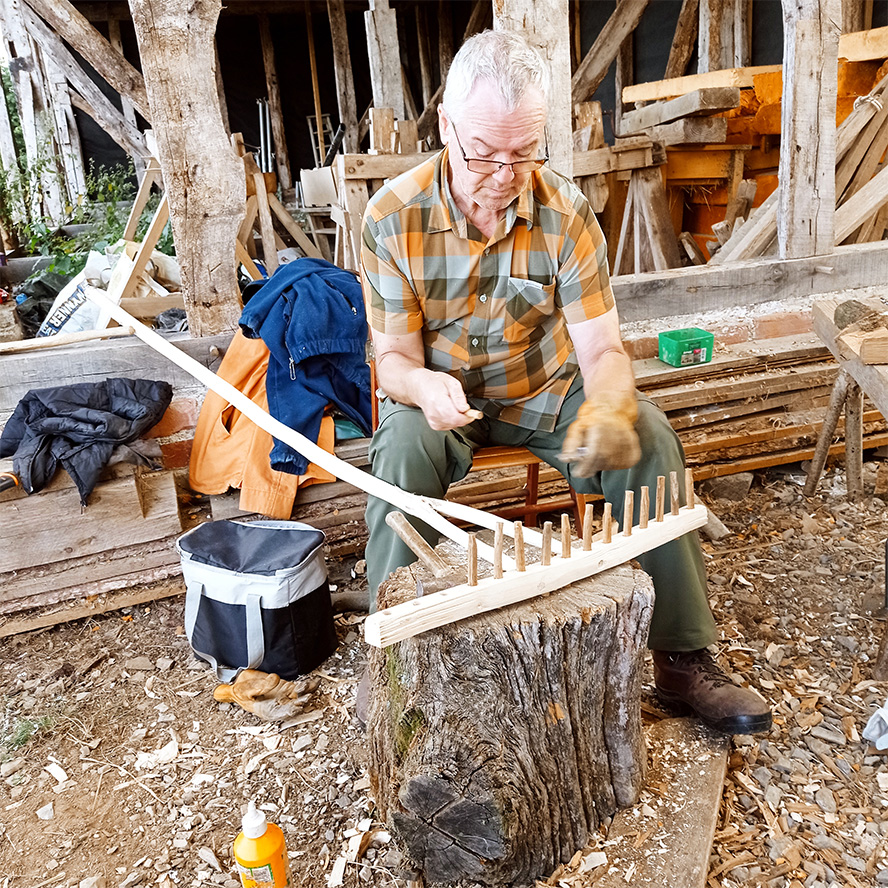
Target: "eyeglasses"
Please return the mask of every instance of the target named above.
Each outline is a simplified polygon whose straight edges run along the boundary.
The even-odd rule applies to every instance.
[[[543,158],[539,159],[515,161],[510,163],[493,160],[486,160],[467,157],[460,140],[455,126],[451,120],[451,124],[460,151],[469,171],[480,174],[496,174],[504,167],[509,167],[513,174],[522,174],[532,172],[540,168],[549,160],[547,139],[545,145],[545,154]]]

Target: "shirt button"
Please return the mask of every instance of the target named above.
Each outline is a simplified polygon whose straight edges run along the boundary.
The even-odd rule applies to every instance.
[[[488,247],[489,248],[485,248],[483,252],[483,255],[487,256],[490,252],[490,248]]]
[[[479,343],[479,341],[477,338],[473,338],[475,339],[472,339],[471,344],[474,346],[472,347],[477,347]]]
[[[485,304],[488,298],[486,294],[481,294],[479,298],[480,302]]]

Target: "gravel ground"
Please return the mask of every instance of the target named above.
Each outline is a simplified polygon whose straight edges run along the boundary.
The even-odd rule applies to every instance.
[[[340,647],[316,672],[322,683],[304,713],[284,730],[211,698],[215,682],[191,654],[182,629],[181,597],[6,640],[0,652],[0,886],[91,887],[237,885],[230,848],[247,801],[254,798],[286,834],[295,886],[408,886],[402,853],[375,815],[367,777],[365,738],[352,716],[355,688],[366,658],[358,613],[337,616]],[[717,648],[740,682],[750,681],[774,705],[775,725],[768,736],[734,738],[710,866],[709,885],[783,888],[888,885],[888,759],[860,738],[871,713],[885,702],[888,684],[872,680],[871,667],[881,639],[888,490],[880,461],[866,463],[866,497],[861,503],[848,503],[841,469],[830,469],[812,498],[803,498],[800,467],[759,472],[753,479],[733,478],[714,485],[706,500],[731,533],[704,546],[710,572],[711,601],[723,635]],[[592,885],[607,868],[605,845],[583,873],[563,880],[569,886]],[[352,562],[334,562],[330,578],[341,590],[362,588]],[[642,703],[649,724],[665,714],[648,684]],[[647,792],[638,804],[650,811]]]

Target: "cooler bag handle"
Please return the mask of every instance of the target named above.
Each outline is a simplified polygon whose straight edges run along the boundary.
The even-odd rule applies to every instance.
[[[245,600],[246,642],[248,662],[246,666],[231,668],[219,665],[218,661],[211,654],[197,650],[193,642],[193,632],[197,619],[201,600],[204,595],[205,585],[199,582],[186,582],[186,597],[184,618],[186,635],[195,653],[210,664],[216,675],[221,681],[232,682],[244,668],[257,669],[265,657],[265,649],[261,610],[262,595],[248,593]]]

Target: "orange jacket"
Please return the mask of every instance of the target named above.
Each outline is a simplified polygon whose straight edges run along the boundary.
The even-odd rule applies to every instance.
[[[260,428],[218,394],[208,390],[198,418],[189,469],[190,486],[196,491],[208,494],[222,494],[232,487],[241,489],[239,509],[278,519],[289,519],[298,487],[306,484],[335,480],[334,476],[311,463],[304,475],[295,476],[271,470],[269,455],[273,442],[270,434]],[[268,410],[265,382],[269,353],[262,339],[247,339],[239,330],[235,335],[219,368],[218,375],[233,385],[263,409]],[[323,417],[318,445],[333,453],[334,425],[332,417]]]

